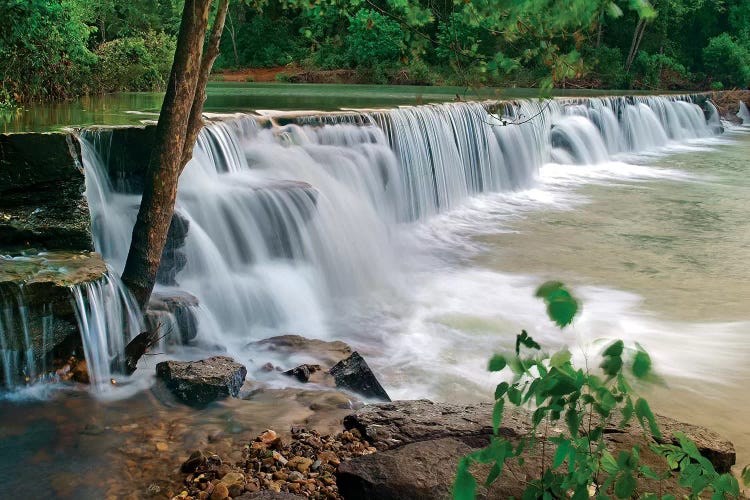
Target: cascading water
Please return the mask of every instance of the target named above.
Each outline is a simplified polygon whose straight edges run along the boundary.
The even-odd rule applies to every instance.
[[[334,320],[355,298],[385,290],[399,281],[404,260],[397,243],[404,227],[460,204],[478,193],[521,190],[532,187],[540,167],[547,162],[583,165],[604,162],[621,153],[651,150],[679,141],[712,135],[715,131],[699,106],[684,97],[615,98],[507,103],[495,115],[477,103],[457,103],[405,108],[388,111],[299,119],[300,124],[263,128],[256,118],[247,116],[209,125],[202,131],[192,159],[180,179],[176,210],[190,229],[182,251],[187,259],[174,284],[156,287],[165,294],[180,288],[199,300],[197,343],[241,352],[250,340],[288,331],[325,339]],[[84,131],[82,137],[88,199],[92,212],[96,246],[117,273],[123,266],[140,197],[114,189],[103,166],[109,138],[105,131]],[[90,337],[88,358],[95,361],[98,380],[106,380],[107,363],[122,346],[122,339],[113,340],[110,320],[99,318],[104,313],[122,317],[122,312],[108,311],[101,294],[121,295],[111,280],[99,290],[87,290],[89,307],[82,306],[82,329]]]
[[[141,314],[131,297],[118,278],[113,273],[109,273],[99,281],[71,287],[78,328],[81,336],[91,387],[98,393],[106,392],[110,385],[113,364],[124,351],[126,342],[141,331]]]
[[[750,126],[750,113],[746,104],[742,100],[739,103],[739,111],[737,115],[741,120],[743,125]]]

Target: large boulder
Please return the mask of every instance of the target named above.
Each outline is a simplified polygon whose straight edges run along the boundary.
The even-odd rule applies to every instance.
[[[225,356],[216,356],[211,358],[190,362],[167,361],[158,363],[156,367],[156,375],[177,398],[188,405],[199,407],[205,406],[214,401],[228,397],[237,397],[246,377],[247,371],[244,366]]]
[[[369,405],[344,419],[346,429],[357,429],[365,439],[380,450],[377,454],[352,459],[338,467],[337,482],[341,493],[345,498],[394,499],[449,499],[458,461],[465,455],[488,444],[492,435],[492,404],[455,405],[419,400]],[[734,448],[730,442],[708,429],[657,416],[657,421],[666,442],[677,442],[674,433],[678,430],[685,433],[720,472],[728,472],[736,458]],[[502,499],[520,496],[525,486],[516,478],[535,478],[543,467],[549,467],[552,453],[540,454],[538,445],[536,454],[528,454],[522,466],[513,460],[506,463],[506,472],[488,489],[478,489],[478,498]],[[617,457],[620,450],[629,450],[636,445],[640,447],[642,462],[657,471],[667,470],[664,459],[651,451],[641,428],[637,424],[621,429],[613,427],[604,432],[607,449]],[[531,411],[506,406],[499,432],[505,438],[513,442],[530,433]],[[659,486],[641,477],[642,488],[687,495],[688,491],[680,487],[674,476]],[[565,431],[564,426],[550,424],[546,428],[548,436],[556,436]],[[483,467],[474,467],[475,476],[483,479],[490,470]],[[547,450],[555,449],[556,445],[548,441],[545,446]],[[539,441],[546,441],[546,436],[537,436]]]
[[[347,358],[340,361],[328,371],[334,378],[337,387],[357,393],[367,398],[387,401],[391,401],[390,397],[377,379],[367,363],[356,351]]]

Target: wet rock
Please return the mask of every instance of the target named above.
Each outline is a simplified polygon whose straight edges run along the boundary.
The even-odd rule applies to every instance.
[[[149,328],[153,329],[160,325],[161,336],[168,333],[167,338],[169,342],[185,345],[189,344],[197,335],[198,323],[194,310],[199,306],[199,301],[194,295],[180,290],[166,292],[154,292],[151,297],[146,315]]]
[[[300,382],[307,383],[310,379],[311,375],[321,370],[321,365],[316,365],[304,364],[282,373],[285,375],[295,378]]]
[[[72,379],[77,382],[85,384],[89,384],[90,382],[89,374],[86,360],[80,360],[73,366],[71,371],[72,375]]]
[[[310,339],[297,335],[282,335],[250,343],[248,347],[256,350],[265,351],[269,353],[286,359],[293,358],[298,359],[302,362],[313,364],[319,364],[325,367],[329,367],[353,354],[351,347],[342,341],[326,341],[315,339]]]
[[[210,496],[210,500],[223,500],[229,497],[229,491],[227,486],[220,482],[215,485],[213,490]]]
[[[476,448],[485,447],[493,433],[491,425],[493,405],[489,403],[469,405],[455,405],[424,400],[412,400],[368,405],[344,419],[344,427],[359,431],[363,437],[380,450],[394,449],[407,444],[444,438],[454,438]],[[675,442],[674,432],[679,430],[696,443],[699,449],[712,463],[718,471],[727,472],[737,459],[733,444],[710,429],[679,422],[673,419],[657,415],[656,419],[665,440]],[[527,410],[506,406],[499,432],[504,437],[512,440],[527,435],[531,430],[531,415]],[[620,430],[613,426],[607,436],[608,441],[622,443],[630,441],[636,444],[643,436],[641,426],[634,424]]]
[[[363,358],[355,351],[351,356],[339,362],[330,369],[329,373],[333,376],[338,387],[355,392],[369,398],[392,401],[377,379]]]
[[[343,463],[338,467],[337,478],[338,489],[344,498],[357,498],[399,500],[425,499],[446,500],[451,499],[451,489],[459,459],[474,450],[469,446],[455,439],[446,438],[424,442],[412,443],[397,449],[359,457]]]
[[[247,372],[246,368],[232,359],[224,356],[218,356],[194,362],[186,362],[168,361],[157,364],[156,371],[157,376],[176,397],[188,405],[202,407],[218,399],[229,397],[237,397]]]
[[[0,134],[0,240],[3,250],[31,247],[52,250],[94,250],[88,206],[84,195],[85,181],[80,162],[80,145],[74,135],[69,133],[20,133],[16,134]]]
[[[206,462],[206,457],[203,452],[199,450],[194,450],[190,455],[186,461],[182,464],[180,470],[184,473],[191,473],[195,472],[198,467],[204,465]]]
[[[235,499],[237,500],[299,500],[300,496],[285,492],[277,492],[266,490],[250,493],[245,493]]]
[[[4,332],[4,343],[5,355],[0,362],[0,381],[9,386],[32,380],[34,376],[40,376],[43,368],[54,370],[53,361],[67,359],[75,352],[81,352],[76,318],[70,287],[97,282],[106,275],[106,267],[101,257],[94,252],[69,252],[58,251],[12,257],[0,255],[0,313],[0,331]],[[12,376],[10,380],[4,380],[6,371]]]
[[[182,215],[178,212],[174,212],[167,235],[167,239],[162,254],[160,264],[156,278],[158,283],[167,286],[178,286],[176,279],[177,275],[187,264],[187,257],[183,250],[184,245],[188,234],[189,226],[189,221]]]

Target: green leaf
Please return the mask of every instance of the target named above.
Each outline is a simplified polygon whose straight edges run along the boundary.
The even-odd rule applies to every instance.
[[[618,18],[622,16],[623,12],[621,8],[614,2],[610,2],[607,6],[607,10],[610,17],[614,18]]]
[[[550,294],[564,288],[563,282],[555,281],[548,281],[540,286],[535,293],[535,297],[540,298],[547,300]]]
[[[503,382],[499,384],[498,384],[495,391],[495,400],[497,400],[501,399],[505,395],[509,388],[509,384],[507,382]]]
[[[623,352],[624,348],[624,342],[621,340],[617,340],[609,345],[602,353],[604,357],[615,356],[621,356]]]
[[[485,487],[489,487],[500,475],[502,471],[504,461],[499,461],[494,464],[485,482]]]
[[[549,296],[547,311],[549,318],[561,328],[568,326],[572,321],[578,311],[579,307],[577,300],[570,295],[566,290],[559,290]]]
[[[615,483],[614,492],[617,497],[623,499],[630,499],[635,489],[636,483],[632,473],[626,472],[619,477]]]
[[[750,466],[745,466],[742,471],[741,478],[745,486],[750,486]]]
[[[550,366],[554,367],[559,368],[566,364],[570,362],[572,355],[568,349],[563,349],[553,354],[550,360]]]
[[[649,479],[656,480],[660,480],[661,478],[652,468],[647,465],[643,465],[639,467],[639,472],[645,477]]]
[[[497,354],[490,359],[488,371],[492,372],[496,372],[501,371],[507,366],[507,362],[504,356]]]
[[[459,462],[455,481],[453,487],[453,496],[454,500],[475,500],[476,481],[469,471],[471,460],[467,457],[463,457]]]
[[[520,346],[522,345],[528,348],[538,350],[542,348],[533,338],[529,336],[526,330],[522,330],[521,334],[516,336],[516,340],[515,349],[516,355],[520,355]]]
[[[604,450],[601,457],[600,462],[602,467],[607,473],[611,474],[615,474],[618,470],[618,466],[616,461],[612,454],[608,451]]]
[[[641,379],[647,376],[651,369],[651,361],[650,357],[646,352],[642,350],[638,350],[635,356],[632,368],[633,373],[635,377]]]
[[[693,441],[688,438],[684,433],[679,431],[675,431],[674,435],[678,440],[683,451],[690,457],[696,460],[702,457],[697,447]]]
[[[661,438],[661,433],[659,429],[654,416],[646,400],[639,397],[635,404],[635,412],[638,419],[644,429],[646,429],[646,423],[648,424],[648,428],[654,437]]]
[[[498,430],[501,423],[504,409],[504,405],[505,399],[498,399],[495,404],[493,411],[492,419],[493,425],[493,431],[496,435],[498,432]]]
[[[556,451],[553,460],[553,469],[554,469],[562,465],[562,464],[568,456],[571,446],[571,442],[567,439],[560,442]]]

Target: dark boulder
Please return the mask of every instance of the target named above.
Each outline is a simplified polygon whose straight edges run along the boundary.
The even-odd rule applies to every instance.
[[[206,359],[192,362],[167,361],[157,364],[156,369],[157,378],[161,379],[169,390],[181,401],[191,406],[202,407],[214,401],[228,397],[237,397],[245,379],[247,372],[246,368],[229,357],[217,356]]]
[[[368,398],[390,401],[392,401],[369,367],[365,360],[355,351],[347,358],[339,362],[328,371],[334,378],[337,387],[357,393]]]
[[[446,438],[429,441],[413,443],[397,449],[360,457],[344,462],[339,466],[337,474],[337,485],[342,496],[347,499],[362,498],[388,500],[447,500],[451,498],[451,489],[458,461],[462,457],[473,451],[471,447],[455,439]]]
[[[294,378],[301,382],[306,383],[310,380],[311,375],[317,372],[321,371],[321,365],[316,365],[304,364],[287,371],[283,372],[283,374]]]

